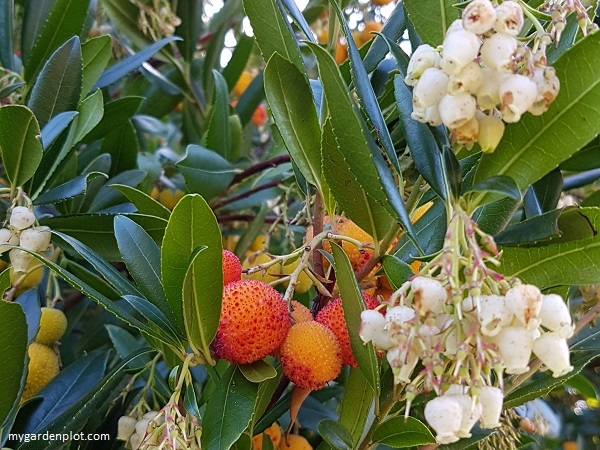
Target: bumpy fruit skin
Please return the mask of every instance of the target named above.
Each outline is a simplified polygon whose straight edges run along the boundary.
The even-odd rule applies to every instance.
[[[263,441],[264,435],[266,435],[270,438],[273,443],[273,447],[277,448],[280,444],[282,436],[282,432],[281,428],[277,422],[275,422],[268,428],[264,432],[257,435],[252,438],[253,450],[261,450]]]
[[[298,301],[291,301],[292,310],[290,314],[293,324],[302,322],[313,321],[314,319],[309,309]]]
[[[267,269],[265,273],[261,271],[255,272],[249,275],[245,274],[241,275],[243,279],[257,280],[262,281],[266,283],[270,283],[279,279],[278,275],[280,275],[280,264],[275,264]],[[244,270],[259,265],[264,264],[271,261],[271,258],[266,253],[261,253],[257,255],[251,256],[245,259],[242,265]]]
[[[296,323],[290,329],[280,349],[281,361],[285,375],[296,385],[302,388],[314,390],[321,389],[328,382],[336,378],[342,370],[342,355],[339,343],[334,333],[325,326],[315,321]]]
[[[285,338],[290,328],[290,319],[286,304],[278,292],[270,286],[260,281],[254,280],[242,280],[228,284],[224,287],[220,320],[216,337],[212,345],[218,357],[237,364],[248,364],[262,359],[277,349]]]
[[[29,358],[28,373],[26,382],[21,401],[25,401],[32,397],[41,389],[49,383],[60,371],[59,364],[59,359],[54,350],[47,346],[39,343],[34,342],[29,347],[28,352]]]
[[[312,450],[313,448],[307,440],[302,436],[294,434],[290,434],[287,438],[287,445],[286,443],[286,439],[284,436],[281,440],[279,447],[282,450]]]
[[[175,207],[178,202],[186,193],[178,189],[174,191],[170,189],[165,189],[159,193],[159,202],[171,211]]]
[[[374,309],[380,305],[380,302],[374,297],[368,293],[364,292],[362,292],[362,296],[365,303],[367,309]],[[382,284],[384,284],[383,279],[384,277],[380,277]],[[385,280],[386,284],[387,282],[387,277]]]
[[[38,344],[51,345],[58,341],[65,333],[67,326],[67,319],[64,313],[59,309],[47,307],[41,307],[41,315],[38,333],[35,339]]]
[[[226,285],[232,282],[239,281],[241,280],[242,266],[240,261],[235,254],[227,250],[223,250],[223,256],[222,260],[223,268],[223,284]]]
[[[337,298],[324,307],[317,315],[315,319],[318,322],[324,325],[333,332],[338,340],[342,353],[342,360],[344,365],[348,365],[352,367],[357,367],[358,363],[353,355],[347,325],[344,316],[344,311],[342,305],[341,299]]]
[[[30,289],[37,287],[43,279],[45,266],[35,258],[32,258],[27,268],[25,277],[22,273],[15,273],[12,266],[10,268],[10,278],[12,286],[17,286],[14,293],[15,298],[19,296],[24,292]]]

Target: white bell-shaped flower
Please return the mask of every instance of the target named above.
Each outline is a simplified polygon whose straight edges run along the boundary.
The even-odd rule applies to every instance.
[[[415,108],[421,109],[425,109],[430,106],[435,105],[439,102],[446,93],[449,81],[449,78],[439,69],[431,67],[425,70],[413,90],[413,104]]]
[[[451,141],[460,144],[464,144],[469,150],[477,139],[479,131],[479,123],[476,117],[472,117],[469,121],[457,128],[450,129],[451,133]]]
[[[463,24],[461,19],[456,19],[451,23],[446,32],[446,35],[450,34],[457,31],[463,31],[464,29]]]
[[[481,334],[488,336],[496,336],[502,328],[508,326],[510,323],[512,318],[512,314],[507,305],[504,297],[496,295],[482,295],[479,300],[478,320],[480,325]]]
[[[514,316],[518,324],[522,325],[529,330],[535,330],[540,324],[540,320],[539,316],[542,305],[543,297],[540,290],[535,285],[522,284],[508,290],[505,297],[507,306]]]
[[[407,85],[411,86],[415,86],[426,69],[433,67],[439,67],[440,60],[440,56],[439,52],[429,45],[425,44],[418,46],[411,56],[407,69],[407,74],[404,80]]]
[[[437,280],[422,276],[417,276],[410,281],[412,293],[414,297],[413,302],[413,308],[422,315],[425,315],[430,312],[437,314],[443,312],[447,296],[446,288]]]
[[[448,334],[443,342],[444,346],[444,350],[443,354],[447,357],[451,359],[455,356],[461,343],[458,340],[458,334],[455,326]]]
[[[137,422],[136,419],[130,416],[123,416],[119,418],[118,422],[117,439],[125,441],[129,440],[132,435],[135,431],[135,426]]]
[[[143,418],[138,421],[137,422],[135,426],[136,434],[137,434],[143,437],[147,434],[146,433],[149,423],[151,419]]]
[[[567,339],[573,336],[574,329],[572,323],[572,318],[567,305],[561,296],[554,294],[542,295],[542,303],[539,315],[541,325],[550,330],[551,331],[555,331],[560,336]]]
[[[492,154],[499,144],[505,131],[505,124],[499,117],[485,115],[485,116],[478,118],[479,124],[478,142],[482,152],[488,154]]]
[[[439,111],[439,104],[435,104],[428,107],[425,111],[424,119],[424,123],[426,123],[433,127],[437,126],[442,125],[441,117]]]
[[[482,411],[481,404],[473,401],[473,398],[465,394],[450,394],[450,396],[458,401],[462,409],[462,419],[460,428],[457,435],[462,438],[467,438],[471,437],[471,430],[475,424],[480,418]]]
[[[500,103],[499,87],[502,76],[492,69],[485,67],[482,70],[482,80],[476,92],[477,102],[478,106],[483,110],[490,110],[496,108]]]
[[[418,355],[418,348],[415,344],[410,347],[402,349],[398,346],[395,346],[387,351],[386,357],[394,375],[394,384],[407,384],[411,382],[412,378],[412,374],[419,360]]]
[[[370,342],[377,336],[381,334],[388,334],[385,329],[386,323],[386,318],[376,310],[366,310],[361,312],[361,323],[359,331],[359,336],[365,344]]]
[[[482,81],[482,70],[479,64],[475,62],[470,62],[458,73],[450,77],[448,87],[448,94],[455,95],[475,93],[479,87]]]
[[[544,68],[535,68],[533,80],[537,86],[537,96],[533,104],[528,110],[533,115],[538,116],[547,111],[550,105],[558,95],[560,88],[560,81],[555,72],[554,68],[550,67]]]
[[[33,225],[35,221],[35,216],[33,212],[29,208],[22,206],[15,206],[10,215],[9,224],[19,230],[22,230],[29,227]]]
[[[552,371],[553,378],[557,378],[566,374],[572,371],[573,367],[570,363],[570,357],[569,348],[565,338],[561,337],[558,333],[552,332],[544,333],[533,342],[533,352],[548,369]]]
[[[18,274],[25,273],[34,257],[22,250],[16,249],[12,249],[9,253],[10,260],[13,268],[13,271]]]
[[[51,234],[50,233],[50,229],[47,227],[36,227],[34,228],[28,228],[22,231],[20,235],[20,243],[19,245],[25,249],[30,250],[34,252],[39,252],[44,251],[48,248],[50,241]]]
[[[464,94],[455,96],[447,94],[441,100],[439,106],[439,110],[442,121],[447,127],[452,129],[460,127],[468,122],[475,116],[476,108],[476,101],[470,94]]]
[[[462,408],[460,402],[451,396],[437,397],[429,401],[425,406],[424,411],[424,415],[427,422],[436,432],[436,441],[441,444],[449,444],[457,441],[461,438],[458,434],[462,423]]]
[[[400,328],[406,323],[414,318],[416,314],[413,308],[401,305],[393,307],[387,310],[385,318],[388,328],[395,327],[393,326]]]
[[[144,436],[137,433],[133,433],[130,438],[129,442],[131,446],[132,450],[138,450],[140,447],[143,440]]]
[[[504,33],[497,33],[483,40],[481,50],[481,58],[483,63],[489,68],[501,73],[512,73],[513,69],[513,56],[518,46],[518,42],[515,37]]]
[[[6,228],[2,228],[0,231],[0,244],[5,244],[14,246],[19,245],[19,240],[20,242],[19,236],[10,230]],[[0,255],[11,249],[0,245]]]
[[[479,403],[482,407],[481,411],[480,424],[481,428],[486,429],[491,429],[501,427],[500,418],[504,397],[502,390],[496,387],[490,386],[484,386],[479,389],[478,398]]]
[[[480,40],[476,34],[466,30],[459,30],[447,34],[443,43],[442,58],[440,66],[446,75],[450,76],[459,73],[465,66],[477,58],[481,44]]]
[[[493,29],[499,33],[505,33],[516,37],[520,32],[524,23],[524,17],[522,9],[517,2],[508,0],[503,2],[495,8],[496,14],[496,18]]]
[[[519,121],[521,117],[533,104],[537,96],[537,84],[527,76],[514,74],[504,77],[499,87],[499,93],[501,101],[500,111],[502,115],[503,120],[508,123],[514,123]]]
[[[532,332],[521,326],[510,326],[504,328],[493,338],[493,342],[496,344],[504,365],[506,373],[511,374],[518,374],[527,372],[529,368],[528,364],[531,357],[533,340]]]
[[[391,339],[389,334],[386,329],[386,331],[373,337],[372,342],[375,349],[381,351],[386,351],[396,345]]]
[[[496,20],[496,11],[490,0],[473,0],[472,2],[468,3],[462,14],[462,23],[464,29],[477,34],[483,34],[492,29]]]
[[[420,108],[413,105],[413,110],[411,114],[411,118],[421,123],[427,123],[426,114],[427,116],[427,108]],[[437,108],[437,105],[432,106]]]

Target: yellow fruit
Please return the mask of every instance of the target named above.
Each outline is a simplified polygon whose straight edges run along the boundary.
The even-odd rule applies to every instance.
[[[185,194],[182,190],[176,189],[174,192],[170,189],[165,189],[159,193],[159,202],[167,208],[171,210],[175,207],[178,202]]]
[[[268,268],[264,275],[262,271],[255,272],[249,275],[245,274],[242,274],[242,278],[262,281],[266,283],[270,283],[279,279],[278,275],[281,275],[279,263]],[[245,259],[242,265],[243,269],[247,269],[262,264],[264,264],[271,261],[271,259],[266,253],[261,253],[257,255],[252,255]]]
[[[329,32],[328,34],[328,29],[324,28],[318,33],[317,38],[317,42],[321,44],[327,44],[328,42]]]
[[[265,246],[266,236],[264,235],[258,235],[254,240],[251,245],[249,250],[253,252],[256,252],[265,250]]]
[[[11,265],[10,270],[10,276],[11,284],[16,287],[14,297],[17,297],[27,290],[37,287],[43,279],[45,266],[34,257],[30,262],[25,274],[16,274]]]
[[[295,288],[295,292],[300,293],[304,293],[308,291],[312,287],[313,283],[309,276],[303,271],[299,275],[297,280],[297,284]],[[284,275],[291,275],[298,265],[300,261],[300,258],[297,258],[296,260],[286,265],[281,268],[281,273]],[[286,287],[289,283],[285,283]]]
[[[232,92],[234,97],[240,97],[250,84],[254,77],[249,71],[243,71],[235,85]]]
[[[25,401],[32,397],[41,389],[49,383],[59,372],[59,360],[58,356],[53,349],[45,345],[33,342],[29,347],[28,352],[29,358],[28,373],[26,382],[21,401]]]
[[[41,315],[38,333],[35,339],[37,343],[48,345],[51,345],[58,341],[65,333],[67,326],[67,319],[64,313],[59,309],[47,307],[41,307]]]
[[[264,432],[257,435],[252,438],[253,446],[253,450],[261,450],[262,448],[263,438],[266,434],[272,441],[275,448],[279,445],[282,437],[282,432],[281,428],[277,422],[274,422],[271,427],[267,428]]]
[[[285,436],[281,440],[279,447],[282,450],[312,450],[313,448],[307,440],[302,436],[294,434],[290,434],[287,438],[287,444]]]
[[[160,192],[156,186],[154,186],[151,191],[150,196],[152,198],[157,201],[159,201]]]

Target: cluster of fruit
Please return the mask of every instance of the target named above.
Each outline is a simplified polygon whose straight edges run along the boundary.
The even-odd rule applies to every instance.
[[[56,350],[56,343],[65,333],[67,326],[67,318],[61,310],[49,307],[42,307],[39,328],[35,341],[31,343],[28,349],[29,362],[28,365],[28,373],[21,401],[23,402],[33,397],[36,393],[50,382],[60,372],[60,362],[58,354]]]
[[[461,19],[454,22],[448,29],[440,52],[428,45],[420,45],[411,57],[404,82],[413,87],[413,119],[434,126],[443,124],[449,128],[453,142],[464,144],[469,148],[477,141],[484,153],[492,153],[500,142],[506,123],[516,123],[526,111],[536,116],[543,114],[558,95],[560,84],[553,68],[547,65],[544,42],[541,38],[533,50],[517,38],[523,26],[524,18],[522,7],[518,2],[507,0],[494,7],[489,0],[474,0],[466,6]]]
[[[544,295],[536,286],[521,283],[518,279],[508,280],[487,266],[499,262],[479,246],[497,254],[492,238],[481,231],[467,215],[458,210],[451,219],[442,252],[424,267],[423,271],[402,285],[380,309],[385,309],[385,318],[377,311],[362,311],[360,337],[366,343],[372,343],[377,350],[385,352],[394,375],[394,382],[405,386],[408,414],[412,400],[421,392],[434,392],[437,396],[428,402],[425,408],[425,419],[436,432],[438,443],[447,444],[471,435],[470,430],[479,420],[481,428],[499,428],[504,394],[504,375],[530,374],[542,368],[550,370],[555,378],[572,371],[567,340],[575,331],[566,302],[558,294]],[[534,364],[530,363],[533,354],[538,361]]]

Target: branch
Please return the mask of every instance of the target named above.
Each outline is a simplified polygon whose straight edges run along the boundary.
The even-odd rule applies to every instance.
[[[260,172],[265,169],[270,167],[274,167],[291,161],[289,154],[285,154],[270,159],[265,161],[260,162],[251,166],[243,171],[237,174],[233,179],[230,185],[233,185],[238,183],[255,174]]]
[[[279,179],[256,187],[245,192],[232,196],[217,203],[213,206],[212,210],[217,210],[225,206],[241,199],[246,198],[258,192],[274,187],[278,186],[283,180]]]

